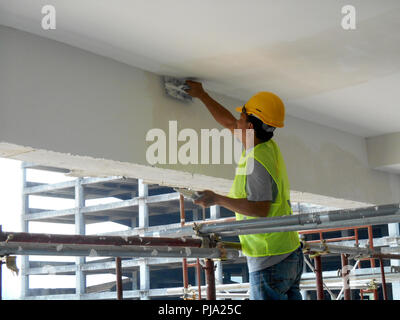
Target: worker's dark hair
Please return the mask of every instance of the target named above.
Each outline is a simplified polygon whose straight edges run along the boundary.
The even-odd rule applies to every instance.
[[[273,136],[275,134],[272,132],[267,132],[263,127],[263,122],[259,119],[251,115],[247,115],[247,121],[251,122],[252,123],[254,128],[255,136],[262,141],[265,142],[269,141]]]

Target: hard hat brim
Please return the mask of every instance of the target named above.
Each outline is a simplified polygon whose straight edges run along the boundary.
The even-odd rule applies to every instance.
[[[261,118],[260,120],[264,123],[274,127],[280,128],[284,127],[283,123],[274,123],[267,121],[263,121]],[[242,110],[243,106],[238,106],[240,107],[236,107],[235,110],[240,113],[242,112]],[[249,112],[249,114],[252,114],[252,112]]]

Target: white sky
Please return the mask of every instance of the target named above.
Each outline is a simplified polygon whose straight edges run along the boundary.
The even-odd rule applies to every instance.
[[[21,232],[21,211],[22,187],[21,162],[15,160],[0,158],[0,221],[3,231],[8,231]],[[30,288],[75,288],[75,276],[47,275],[30,276]],[[20,299],[20,289],[21,277],[14,274],[3,264],[2,271],[2,289],[3,299]],[[74,207],[74,200],[42,197],[34,196],[30,196],[29,202],[31,208],[55,209],[64,209]],[[74,225],[66,224],[43,223],[37,222],[30,222],[29,227],[29,232],[42,233],[74,234],[75,230]],[[27,170],[27,180],[32,181],[46,183],[54,183],[73,179],[62,174],[36,170]],[[92,234],[124,230],[128,229],[128,227],[110,222],[101,223],[86,225],[86,234]],[[87,286],[94,285],[115,280],[115,275],[110,274],[108,275],[93,275],[87,276]],[[30,256],[30,261],[75,261],[75,257]],[[99,200],[90,200],[86,201],[86,205],[91,205],[115,201],[117,199],[101,199]],[[17,256],[17,265],[20,269],[20,256]],[[96,260],[96,258],[87,258],[88,261]]]

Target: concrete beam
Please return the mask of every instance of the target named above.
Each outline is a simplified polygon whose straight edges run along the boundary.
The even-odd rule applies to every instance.
[[[165,202],[179,199],[179,193],[171,193],[169,194],[165,194],[150,196],[144,198],[140,197],[133,198],[133,199],[104,204],[83,207],[79,210],[82,214],[93,213],[103,211],[119,209],[135,206],[139,206],[139,201],[143,201],[145,205],[161,202]],[[75,214],[75,209],[66,209],[64,210],[53,210],[34,213],[26,214],[24,219],[29,221],[46,219],[47,218],[53,218],[67,216],[71,216]]]
[[[49,262],[41,267],[31,267],[26,274],[31,275],[61,274],[73,274],[75,271],[75,265],[53,265]],[[97,273],[114,273],[115,269],[115,261],[109,261],[107,262],[87,262],[81,266],[81,270],[87,274],[99,272]],[[147,258],[147,264],[152,267],[161,268],[166,266],[171,267],[171,265],[176,265],[177,269],[181,267],[182,258]],[[121,260],[123,270],[124,269],[139,269],[140,263],[138,259],[130,259],[128,260]],[[193,263],[197,260],[194,258],[188,258],[188,262]]]
[[[25,194],[34,195],[40,193],[56,190],[71,188],[75,187],[75,182],[73,179],[72,181],[68,181],[52,184],[45,184],[37,186],[25,188],[23,192]]]

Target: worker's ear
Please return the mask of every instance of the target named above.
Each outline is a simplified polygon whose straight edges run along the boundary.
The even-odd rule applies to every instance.
[[[248,121],[247,124],[248,122],[248,129],[254,129],[254,126],[252,122]]]

